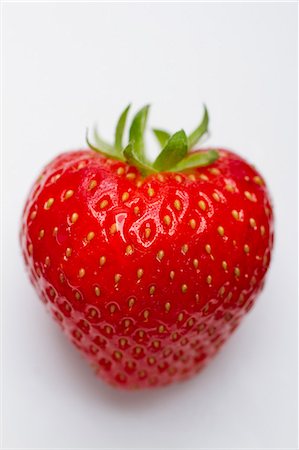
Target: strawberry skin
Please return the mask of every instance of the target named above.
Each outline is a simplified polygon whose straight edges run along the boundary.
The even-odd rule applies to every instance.
[[[263,284],[270,261],[273,239],[273,218],[270,200],[263,178],[252,166],[232,152],[218,149],[219,158],[209,165],[175,172],[164,171],[143,176],[138,168],[126,162],[112,159],[90,150],[76,151],[62,154],[49,164],[33,187],[24,210],[21,234],[22,251],[30,278],[40,297],[68,337],[90,361],[100,376],[111,384],[126,388],[139,388],[163,385],[187,378],[200,370],[220,348],[252,306]]]

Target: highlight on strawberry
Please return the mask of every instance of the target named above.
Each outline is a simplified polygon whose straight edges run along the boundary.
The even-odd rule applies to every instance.
[[[132,119],[126,144],[123,138],[130,109],[128,105],[118,120],[113,144],[106,143],[95,128],[93,138],[85,137],[89,148],[63,153],[47,164],[31,189],[23,213],[20,237],[23,256],[30,279],[40,298],[65,334],[87,359],[100,377],[112,385],[128,389],[155,387],[186,379],[199,372],[220,349],[253,305],[263,286],[270,260],[273,243],[273,214],[268,191],[264,180],[254,167],[232,151],[220,148],[198,149],[198,143],[207,134],[209,118],[206,107],[200,125],[188,136],[183,129],[171,134],[161,129],[152,130],[162,149],[153,162],[146,157],[144,139],[149,109],[146,105]]]

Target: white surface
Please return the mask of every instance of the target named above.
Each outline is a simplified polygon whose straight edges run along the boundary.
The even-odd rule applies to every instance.
[[[61,4],[5,4],[4,8],[3,75],[4,102],[3,145],[4,160],[3,381],[3,444],[4,448],[83,448],[123,447],[128,448],[167,447],[296,448],[297,358],[296,246],[297,242],[296,176],[297,160],[297,4],[291,4]],[[24,272],[18,242],[19,221],[26,192],[42,166],[58,152],[84,145],[85,127],[98,119],[104,135],[111,136],[117,114],[131,100],[137,108],[148,102],[152,103],[151,124],[175,130],[183,126],[190,131],[200,118],[202,101],[208,103],[211,119],[211,144],[229,146],[256,164],[268,181],[275,202],[276,224],[275,254],[266,286],[256,306],[220,354],[201,375],[188,382],[162,390],[134,393],[119,392],[107,387],[95,377],[76,351],[69,345],[37,299]]]

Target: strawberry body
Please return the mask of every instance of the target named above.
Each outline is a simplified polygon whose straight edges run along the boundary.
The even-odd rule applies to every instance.
[[[69,338],[95,366],[99,375],[110,383],[127,388],[146,387],[162,385],[186,378],[199,371],[221,347],[253,304],[262,286],[270,260],[273,238],[272,210],[266,186],[260,174],[250,165],[232,152],[219,149],[219,158],[209,166],[142,176],[137,168],[125,162],[107,158],[89,149],[62,154],[49,164],[33,187],[24,210],[21,235],[22,250],[30,278],[40,297]]]

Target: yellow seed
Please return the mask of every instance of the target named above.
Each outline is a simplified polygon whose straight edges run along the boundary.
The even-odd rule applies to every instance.
[[[154,340],[153,343],[153,347],[158,348],[160,347],[160,341],[156,340]]]
[[[208,243],[205,247],[206,252],[209,254],[211,254],[211,247]]]
[[[101,256],[99,262],[100,266],[103,266],[106,262],[106,257],[105,256]]]
[[[145,237],[148,239],[149,238],[151,233],[151,229],[149,228],[145,228]]]
[[[187,325],[190,327],[192,327],[193,326],[195,322],[193,318],[191,318],[187,321]]]
[[[80,268],[79,272],[78,273],[78,274],[80,278],[84,277],[85,273],[85,269],[84,268]]]
[[[144,338],[145,335],[145,331],[143,330],[139,330],[138,334],[141,339]]]
[[[201,174],[200,173],[199,178],[204,181],[208,181],[209,179],[205,174]]]
[[[223,296],[225,292],[225,288],[223,285],[219,290],[219,295],[222,296]]]
[[[56,174],[58,175],[53,176],[51,179],[51,180],[54,184],[61,176],[61,174]]]
[[[266,267],[268,262],[268,256],[266,253],[263,258],[263,266]]]
[[[165,331],[165,327],[162,325],[161,324],[158,328],[158,332],[160,333],[164,333]]]
[[[179,175],[175,175],[175,180],[179,183],[181,183],[183,181],[181,176]]]
[[[79,170],[83,168],[84,166],[85,168],[86,163],[84,162],[80,162],[77,167],[77,170]]]
[[[206,279],[208,285],[211,285],[212,281],[212,279],[211,275],[208,275]]]
[[[100,205],[100,209],[104,209],[108,204],[108,200],[105,199],[101,201],[99,207]]]
[[[173,280],[175,276],[175,272],[174,271],[170,271],[170,276],[171,280]]]
[[[143,314],[144,318],[147,319],[148,319],[149,315],[149,311],[147,310],[145,310]]]
[[[48,266],[50,265],[50,258],[48,255],[45,259],[45,265]]]
[[[236,277],[239,277],[240,275],[240,269],[237,267],[234,268],[234,273]]]
[[[95,180],[91,180],[89,184],[88,189],[91,190],[95,188],[97,184],[97,181]]]
[[[136,187],[139,188],[143,185],[143,181],[142,180],[138,180],[136,183]]]
[[[250,249],[248,245],[246,243],[244,246],[244,251],[247,255],[249,253]]]
[[[260,228],[261,235],[264,236],[265,234],[265,227],[262,225]]]
[[[197,327],[198,332],[202,332],[206,327],[206,325],[202,323]]]
[[[53,234],[52,232],[53,236],[57,236],[58,228],[59,227],[54,227],[53,230]]]
[[[206,209],[206,203],[202,200],[201,199],[198,203],[198,205],[204,212]]]
[[[79,217],[77,213],[73,213],[71,217],[71,222],[74,223],[78,220],[78,216]]]
[[[75,297],[78,301],[79,300],[81,299],[81,295],[77,290],[75,293]]]
[[[255,201],[255,198],[254,197],[250,192],[246,191],[245,190],[244,194],[247,199],[253,202]]]
[[[136,174],[131,172],[130,174],[129,172],[126,176],[127,179],[130,180],[134,180],[136,178]]]
[[[130,245],[129,244],[126,248],[126,254],[128,255],[132,255],[133,253],[133,247]]]
[[[148,364],[151,365],[155,364],[156,360],[154,357],[149,357],[148,360]]]
[[[44,207],[44,209],[48,210],[52,206],[54,202],[54,198],[50,198],[45,202]]]
[[[169,215],[165,215],[163,219],[163,220],[166,225],[170,225],[171,221],[171,219]]]
[[[124,322],[124,326],[125,328],[129,328],[131,324],[131,323],[130,319],[125,319]]]
[[[67,199],[68,199],[73,196],[74,192],[73,190],[67,190],[64,196],[65,201]]]
[[[148,192],[149,197],[153,197],[155,193],[154,189],[152,188],[150,188],[149,187]]]
[[[163,356],[166,357],[167,357],[172,353],[172,349],[168,348],[166,348],[163,352]],[[164,364],[166,363],[161,363]]]
[[[65,253],[66,255],[66,257],[70,257],[72,252],[72,249],[71,248],[67,248]]]
[[[210,173],[212,173],[214,175],[220,175],[220,173],[221,173],[219,169],[215,168],[212,168],[208,169]]]
[[[252,276],[251,281],[250,279],[250,283],[252,286],[256,284],[257,281],[255,276]]]
[[[138,215],[140,210],[140,209],[137,205],[136,208],[135,206],[133,210],[135,215]]]
[[[220,225],[217,229],[218,232],[220,236],[224,236],[224,228],[221,226]]]
[[[91,317],[96,317],[97,315],[98,314],[96,309],[92,308],[91,307],[88,311],[88,315]]]
[[[186,293],[188,288],[189,287],[185,284],[184,283],[181,287],[181,289],[182,293]]]
[[[156,287],[155,289],[155,286],[150,286],[149,291],[150,295],[153,295],[155,291]]]
[[[237,210],[232,210],[232,214],[233,218],[236,218],[234,219],[239,220],[239,214]]]
[[[29,254],[32,254],[33,252],[33,244],[29,244],[28,246],[28,250]]]
[[[178,339],[178,335],[175,331],[174,333],[172,333],[171,337],[173,341],[177,340]]]
[[[212,194],[212,198],[213,197],[215,201],[219,202],[220,200],[220,199],[219,195],[215,192]]]
[[[114,279],[115,283],[118,283],[120,281],[121,277],[121,275],[119,274],[115,274]]]
[[[256,222],[254,218],[250,218],[249,221],[250,225],[252,228],[256,228]]]
[[[165,306],[165,311],[168,312],[170,311],[171,305],[168,301],[166,304],[165,302],[164,308]]]
[[[193,265],[195,269],[197,269],[199,265],[199,263],[198,259],[193,259]]]
[[[263,185],[264,183],[262,179],[258,176],[254,176],[253,179],[254,182],[259,185]]]
[[[135,300],[134,298],[130,298],[128,301],[128,305],[130,309],[131,308],[134,306]]]
[[[122,338],[119,340],[119,343],[121,347],[125,347],[126,346],[128,341],[126,340],[128,339]]]
[[[226,183],[225,189],[230,192],[234,192],[235,190],[235,188],[232,184],[228,183],[227,185]]]
[[[36,215],[37,215],[37,211],[33,211],[30,216],[31,221],[32,220],[35,219]]]
[[[96,296],[100,296],[100,288],[97,286],[95,286],[94,291]]]
[[[117,305],[113,304],[109,306],[109,310],[112,315],[116,310],[116,306]]]
[[[95,233],[91,231],[91,232],[88,233],[86,239],[88,240],[86,241],[90,241],[95,237]]]
[[[122,357],[122,353],[118,351],[114,351],[114,356],[116,360],[120,360]]]
[[[165,254],[163,250],[160,250],[160,252],[159,250],[157,254],[157,258],[160,262],[162,260]]]
[[[181,311],[181,313],[179,313],[178,317],[178,321],[181,321],[179,322],[183,321],[184,317],[184,315]]]
[[[189,174],[188,177],[191,181],[196,181],[196,178],[194,174]]]
[[[188,251],[189,248],[187,244],[184,244],[181,249],[181,252],[185,255]]]
[[[39,233],[39,237],[42,238],[44,237],[45,233],[44,229],[41,229]]]
[[[137,271],[137,278],[140,279],[141,279],[142,275],[143,277],[144,272],[145,271],[141,268],[140,267]]]
[[[127,201],[129,197],[129,193],[128,192],[124,192],[122,195],[122,200],[123,202]]]
[[[117,232],[117,228],[115,223],[113,224],[112,224],[109,231],[110,231],[110,234],[115,234]]]
[[[195,219],[191,219],[189,222],[190,227],[194,230],[196,227],[196,220]]]
[[[177,211],[181,210],[181,204],[180,200],[177,199],[174,201],[174,205],[175,209],[179,210]]]
[[[224,270],[228,270],[227,269],[228,266],[226,261],[222,261],[222,267]]]
[[[118,175],[123,175],[125,171],[123,167],[118,167],[117,172]]]

